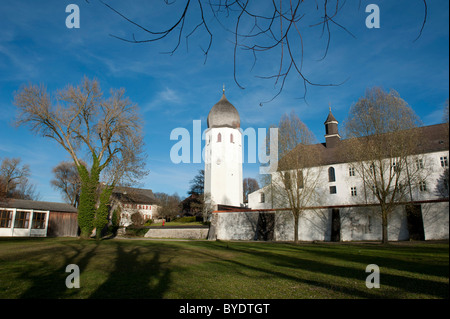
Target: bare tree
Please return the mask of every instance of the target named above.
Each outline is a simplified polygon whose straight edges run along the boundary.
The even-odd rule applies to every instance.
[[[163,1],[172,9],[167,11],[169,15],[166,20],[167,24],[158,28],[145,26],[137,22],[137,18],[130,17],[123,10],[119,10],[104,1],[98,0],[104,5],[136,28],[137,33],[133,33],[127,37],[115,35],[110,35],[116,38],[131,43],[152,43],[165,40],[173,41],[172,49],[165,53],[172,54],[178,50],[184,37],[188,49],[190,39],[196,34],[203,32],[205,41],[201,49],[205,57],[205,64],[213,43],[214,31],[213,25],[215,21],[232,36],[234,66],[233,71],[235,83],[241,88],[245,88],[238,79],[238,53],[242,52],[251,54],[254,59],[252,70],[260,57],[265,65],[275,64],[271,69],[276,69],[275,73],[258,76],[259,78],[273,80],[279,87],[278,91],[272,99],[280,94],[289,75],[294,75],[303,83],[305,97],[308,85],[332,86],[337,84],[314,83],[303,71],[305,46],[305,39],[309,34],[305,30],[316,27],[321,28],[321,39],[327,43],[322,58],[326,58],[331,42],[331,36],[333,29],[342,30],[352,37],[355,37],[339,20],[346,1],[329,1],[325,0],[312,2],[303,0],[275,1],[264,3],[259,1],[241,0],[232,0]],[[424,16],[419,33],[415,41],[420,37],[426,22],[427,14],[427,0],[422,0],[424,7]],[[361,1],[350,4],[360,9]],[[273,58],[275,52],[277,58]]]
[[[181,213],[182,209],[181,204],[181,200],[178,194],[169,195],[165,193],[156,193],[154,194],[158,201],[158,206],[160,206],[158,209],[158,214],[160,217],[167,218],[172,219],[170,218],[175,218]]]
[[[298,232],[300,216],[304,213],[306,207],[311,206],[319,201],[317,190],[319,185],[321,169],[317,164],[320,160],[320,153],[317,148],[311,147],[315,140],[314,136],[308,128],[298,117],[293,111],[289,116],[285,115],[282,117],[278,126],[278,137],[279,157],[278,170],[272,174],[271,191],[272,199],[276,207],[289,207],[294,217],[294,241],[298,242],[299,235]]]
[[[5,186],[3,181],[4,180],[0,179],[0,202],[5,200],[7,198],[5,190]]]
[[[424,157],[420,155],[417,143],[419,137],[417,128],[421,122],[409,105],[393,90],[386,92],[380,88],[376,87],[367,90],[365,96],[361,98],[351,107],[348,118],[345,124],[346,137],[352,138],[351,143],[346,143],[347,148],[341,150],[347,154],[351,154],[351,160],[355,162],[354,167],[366,187],[373,196],[375,201],[379,203],[382,223],[382,243],[388,243],[388,217],[402,201],[412,199],[411,189],[421,182],[426,176],[424,169],[426,165]]]
[[[247,203],[248,201],[248,194],[249,194],[259,189],[260,188],[258,183],[256,179],[252,178],[244,178],[243,183],[243,195],[244,203]]]
[[[21,158],[4,158],[1,163],[0,168],[0,184],[2,188],[1,194],[5,198],[28,199],[37,200],[39,196],[36,192],[35,186],[29,182],[28,177],[31,175],[29,165],[25,164],[21,165]]]
[[[0,177],[3,181],[4,187],[4,192],[7,194],[16,188],[16,186],[22,182],[30,176],[30,170],[29,165],[20,166],[21,158],[4,158],[1,164],[0,169]]]
[[[105,99],[97,81],[85,78],[77,87],[71,85],[50,95],[44,86],[33,85],[23,86],[15,95],[14,102],[18,110],[17,125],[27,125],[35,134],[55,140],[59,144],[68,152],[77,168],[81,181],[81,189],[78,220],[83,237],[89,236],[95,227],[101,229],[106,224],[105,207],[109,202],[109,196],[114,186],[122,179],[127,177],[130,169],[142,168],[143,153],[142,124],[137,107],[125,95],[124,89],[111,90],[109,98]],[[97,190],[101,173],[108,172],[109,179],[107,184],[99,198]],[[91,161],[90,168],[86,166],[82,160],[83,155]]]
[[[54,174],[54,179],[50,180],[53,187],[61,192],[65,201],[71,205],[77,207],[79,203],[79,199],[81,190],[81,181],[76,165],[72,162],[67,162],[63,161],[55,167],[54,167],[52,171]]]
[[[449,180],[450,182],[449,175],[449,170],[450,169],[446,168],[443,173],[439,176],[436,187],[435,192],[436,195],[442,198],[449,198]]]

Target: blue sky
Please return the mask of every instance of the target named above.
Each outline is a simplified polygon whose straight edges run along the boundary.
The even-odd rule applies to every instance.
[[[190,181],[203,164],[195,163],[173,164],[170,159],[170,149],[177,142],[169,140],[171,131],[180,126],[192,132],[193,120],[202,120],[202,130],[206,129],[206,118],[210,109],[221,97],[222,87],[225,83],[227,97],[237,108],[241,117],[241,128],[266,128],[279,121],[281,116],[294,110],[322,143],[324,139],[324,123],[330,104],[336,118],[342,122],[346,117],[350,106],[362,96],[367,88],[377,86],[398,91],[401,97],[408,102],[426,125],[442,123],[443,105],[449,94],[449,2],[445,0],[428,1],[428,16],[422,36],[415,41],[421,27],[424,11],[423,2],[419,0],[403,1],[375,1],[347,2],[336,20],[352,32],[354,38],[335,25],[331,26],[331,41],[327,57],[321,61],[326,45],[326,36],[321,37],[321,27],[308,27],[311,21],[317,21],[318,13],[305,7],[305,23],[301,26],[304,46],[303,72],[312,82],[324,84],[345,82],[338,86],[308,86],[306,100],[300,99],[304,94],[303,83],[293,74],[289,76],[282,92],[274,101],[259,106],[260,102],[269,100],[279,91],[273,80],[265,80],[257,76],[273,75],[277,70],[280,50],[259,57],[254,68],[252,54],[238,49],[237,72],[239,82],[245,89],[238,88],[233,78],[233,36],[208,15],[207,22],[214,34],[212,45],[206,63],[202,50],[208,43],[208,35],[200,28],[190,37],[188,47],[183,36],[180,46],[174,54],[162,54],[173,48],[177,41],[174,37],[156,43],[132,44],[113,38],[110,34],[130,38],[133,33],[141,40],[145,35],[96,0],[51,0],[47,1],[1,0],[0,12],[0,157],[20,157],[25,165],[29,163],[32,175],[29,180],[37,186],[41,201],[62,201],[60,194],[50,187],[51,169],[61,161],[70,159],[64,150],[52,140],[33,135],[26,127],[14,128],[15,108],[12,104],[14,93],[22,84],[44,83],[50,92],[80,82],[84,75],[98,79],[105,93],[111,88],[125,88],[127,96],[138,105],[145,124],[144,130],[149,173],[137,186],[151,189],[155,192],[177,193],[185,197]],[[105,1],[146,27],[158,29],[176,19],[174,12],[185,1],[177,1],[173,6],[166,6],[163,0]],[[66,16],[65,7],[72,3],[80,6],[80,29],[68,29],[65,24]],[[380,7],[380,29],[368,29],[365,24],[366,16],[365,7],[372,3]],[[259,164],[244,164],[244,177],[258,178]],[[199,23],[199,16],[194,13],[186,23],[186,30]],[[258,1],[259,10],[264,11],[269,1]],[[230,18],[222,20],[225,27],[232,27]]]

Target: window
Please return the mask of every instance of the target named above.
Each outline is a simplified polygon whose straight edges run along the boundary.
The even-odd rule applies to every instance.
[[[45,229],[46,215],[46,213],[38,213],[34,212],[33,217],[32,228],[35,229]]]
[[[336,178],[335,180],[335,171],[333,167],[331,167],[328,169],[329,181],[330,182],[335,182]]]
[[[423,159],[416,159],[416,168],[418,169],[422,169],[424,168],[423,163]]]
[[[440,157],[441,168],[442,167],[448,167],[448,160],[447,156],[443,156],[445,157]]]
[[[12,213],[11,211],[1,210],[0,213],[0,228],[9,228],[11,227]]]
[[[354,167],[349,167],[349,176],[355,176],[355,171]]]
[[[419,190],[422,192],[427,191],[427,189],[426,182],[424,181],[420,181],[419,184]]]
[[[265,195],[266,194],[262,193],[260,195],[260,202],[263,203],[265,202]]]
[[[398,174],[400,167],[399,169],[399,165],[395,162],[393,162],[392,164],[392,168],[396,174],[397,172]]]
[[[17,228],[28,228],[29,226],[29,224],[30,212],[17,211],[16,214],[15,223],[14,227]]]
[[[221,134],[220,132],[217,136],[217,142],[221,142]]]
[[[234,139],[233,134],[230,134],[230,142],[233,143],[234,143]]]
[[[355,187],[351,187],[351,196],[357,196],[357,188]]]
[[[297,186],[299,189],[304,188],[304,184],[303,171],[301,170],[299,171],[297,171]]]
[[[329,187],[330,191],[330,194],[336,194],[337,192],[336,186],[331,186]]]
[[[372,191],[375,196],[377,193],[377,186],[376,185],[372,185]]]
[[[373,176],[376,172],[375,164],[372,163],[369,168],[370,170],[370,172]]]

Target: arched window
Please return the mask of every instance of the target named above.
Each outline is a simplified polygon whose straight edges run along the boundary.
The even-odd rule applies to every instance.
[[[328,170],[329,182],[335,182],[336,178],[335,180],[335,171],[333,167],[330,167]]]
[[[221,133],[219,133],[217,137],[217,142],[221,142]]]
[[[233,143],[234,143],[234,141],[233,134],[230,134],[230,142]]]

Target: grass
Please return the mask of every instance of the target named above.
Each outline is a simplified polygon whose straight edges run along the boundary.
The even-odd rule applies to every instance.
[[[230,298],[234,299],[251,298],[262,299],[283,298],[449,298],[449,243],[395,243],[389,245],[348,243],[344,244],[312,243],[298,245],[278,243],[248,242],[180,241],[132,240],[105,240],[101,241],[64,238],[1,238],[0,243],[0,298],[181,298],[198,299]],[[77,264],[81,272],[79,289],[68,289],[65,285],[66,278],[69,274],[64,271],[68,264]],[[380,268],[380,288],[368,289],[364,283],[369,274],[364,271],[368,264],[377,264]]]

